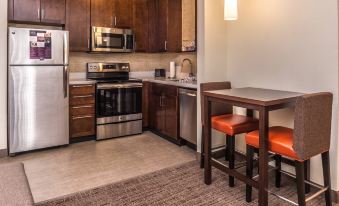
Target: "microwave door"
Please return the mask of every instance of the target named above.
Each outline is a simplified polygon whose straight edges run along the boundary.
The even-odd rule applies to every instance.
[[[10,27],[8,36],[9,44],[9,65],[63,65],[67,64],[68,58],[68,32],[60,30],[50,30],[27,28],[18,28]]]

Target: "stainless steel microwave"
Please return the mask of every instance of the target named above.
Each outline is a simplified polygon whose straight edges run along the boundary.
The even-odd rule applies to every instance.
[[[92,27],[91,38],[91,52],[123,52],[121,53],[127,52],[133,52],[134,50],[134,35],[132,31],[133,30],[127,29],[111,28],[99,27]]]

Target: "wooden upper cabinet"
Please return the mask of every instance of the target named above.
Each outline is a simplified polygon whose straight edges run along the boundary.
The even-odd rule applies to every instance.
[[[135,36],[135,50],[138,52],[148,52],[149,50],[149,24],[148,17],[149,19],[148,2],[150,0],[133,0],[133,4],[132,8],[133,12],[133,29]]]
[[[93,0],[91,2],[91,24],[92,26],[103,27],[110,27],[127,28],[131,28],[132,26],[132,0],[97,0],[93,1]]]
[[[9,0],[8,3],[8,18],[9,22],[10,20],[14,20],[14,4],[13,0]]]
[[[8,0],[9,10],[9,21],[22,22],[40,23],[64,25],[65,24],[66,0]]]
[[[70,51],[75,52],[85,52],[89,50],[90,45],[90,0],[66,0],[66,23],[65,27],[69,32]]]
[[[9,2],[12,1],[13,11],[13,19],[11,19],[15,21],[34,22],[40,22],[40,14],[41,16],[40,9],[40,0],[9,0]]]
[[[66,20],[66,0],[41,0],[41,22],[45,23],[60,24],[65,24]]]
[[[133,9],[132,4],[132,0],[114,0],[114,17],[115,25],[113,26],[120,28],[131,28],[132,26],[132,15]],[[138,1],[142,1],[144,0],[140,0]]]
[[[113,12],[115,0],[92,0],[91,3],[91,26],[102,27],[113,27],[114,25],[114,21]]]
[[[168,5],[170,0],[158,0],[158,23],[157,21],[158,35],[157,41],[158,47],[158,51],[161,52],[165,52],[167,51],[168,41],[168,23],[169,25],[168,18]]]

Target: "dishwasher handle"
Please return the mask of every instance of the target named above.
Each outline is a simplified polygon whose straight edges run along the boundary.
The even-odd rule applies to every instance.
[[[190,92],[182,91],[181,90],[180,95],[183,95],[193,97],[197,97],[197,96],[196,92]]]

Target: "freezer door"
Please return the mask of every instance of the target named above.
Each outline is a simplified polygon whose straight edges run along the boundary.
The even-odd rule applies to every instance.
[[[62,145],[69,144],[69,138],[68,91],[67,77],[67,72],[66,67],[60,66],[15,66],[9,68],[9,146],[11,154],[21,152]]]
[[[20,65],[68,65],[68,32],[59,30],[49,30],[33,29],[21,28],[9,27],[9,65],[13,66]]]

